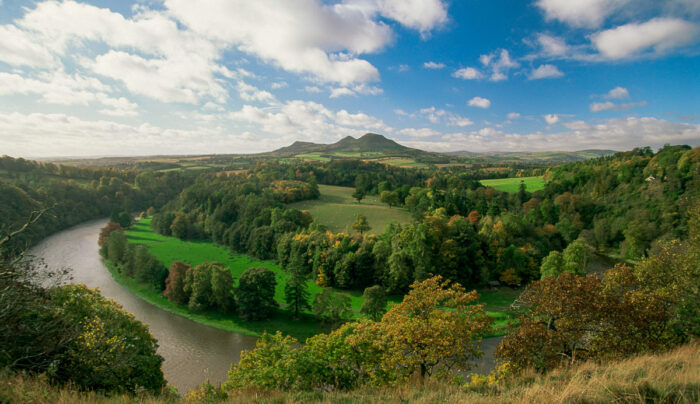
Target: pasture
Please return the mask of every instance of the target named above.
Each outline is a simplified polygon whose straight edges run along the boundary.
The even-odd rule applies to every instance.
[[[389,222],[394,221],[403,224],[408,223],[412,220],[408,211],[400,207],[389,208],[387,204],[380,203],[377,195],[368,195],[359,203],[351,197],[355,189],[347,187],[319,185],[320,195],[319,199],[302,201],[287,206],[301,210],[308,210],[317,222],[325,226],[333,232],[342,232],[353,233],[351,226],[358,214],[366,216],[371,228],[370,233],[379,234],[383,232]]]
[[[218,313],[203,313],[191,311],[185,306],[176,305],[166,299],[157,291],[121,274],[108,262],[108,267],[114,278],[121,284],[143,299],[161,308],[201,323],[229,331],[258,336],[264,331],[280,330],[284,333],[303,339],[319,332],[325,331],[309,311],[303,312],[298,320],[291,319],[291,314],[285,309],[284,288],[288,274],[272,261],[260,261],[246,255],[233,253],[228,248],[203,241],[185,241],[172,237],[162,236],[151,231],[149,219],[142,219],[131,226],[126,233],[129,242],[146,246],[162,264],[169,267],[172,262],[180,261],[193,266],[206,262],[220,262],[229,267],[236,281],[247,268],[262,266],[275,272],[277,280],[275,299],[280,305],[278,313],[270,319],[262,321],[244,321],[235,316],[225,315]],[[485,303],[488,314],[494,318],[494,335],[503,334],[507,320],[511,317],[508,307],[518,293],[503,287],[503,291],[480,290],[481,297],[478,301]],[[361,316],[359,312],[363,301],[361,291],[335,291],[350,296],[352,309],[356,318]],[[308,287],[312,301],[314,296],[322,291],[321,287],[309,280]],[[401,302],[402,296],[390,296],[389,304]]]
[[[539,191],[545,188],[545,182],[542,176],[535,176],[533,177],[507,178],[497,179],[489,179],[480,181],[483,186],[490,187],[503,192],[516,193],[519,191],[521,181],[525,183],[526,191],[531,192]]]

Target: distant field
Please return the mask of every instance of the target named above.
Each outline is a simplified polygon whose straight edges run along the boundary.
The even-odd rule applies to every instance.
[[[302,210],[308,210],[317,221],[335,232],[343,231],[352,232],[351,226],[357,214],[362,214],[366,216],[369,223],[372,228],[371,233],[382,233],[389,222],[394,221],[404,224],[412,220],[407,210],[398,207],[390,208],[385,204],[380,203],[376,195],[367,195],[359,205],[352,197],[354,188],[322,185],[318,185],[321,195],[319,199],[300,202],[288,205],[290,207]]]
[[[299,154],[295,156],[297,158],[327,162],[331,160],[329,157],[322,156],[323,153],[318,152],[315,152],[311,153]]]
[[[544,189],[545,183],[543,177],[539,176],[534,177],[507,178],[499,179],[494,179],[482,180],[480,181],[482,185],[493,188],[500,191],[512,193],[517,193],[519,190],[521,181],[524,182],[527,192],[533,192]]]
[[[376,160],[371,160],[380,163],[387,164],[393,166],[405,168],[423,168],[428,166],[426,164],[420,163],[411,158],[395,157],[393,158],[388,158]]]

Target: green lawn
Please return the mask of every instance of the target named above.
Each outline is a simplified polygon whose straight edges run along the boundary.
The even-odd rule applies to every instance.
[[[290,204],[289,207],[309,211],[316,221],[326,226],[333,232],[347,231],[352,232],[351,226],[357,214],[362,214],[366,217],[372,229],[369,233],[382,233],[389,222],[394,221],[404,224],[412,220],[408,211],[399,207],[390,208],[385,204],[380,203],[376,195],[366,195],[359,205],[356,200],[352,198],[353,188],[323,185],[319,185],[321,196],[316,200],[311,200]]]
[[[330,157],[323,156],[322,153],[318,152],[313,152],[311,153],[299,154],[295,156],[297,158],[327,162],[331,161]]]
[[[533,192],[544,189],[545,182],[542,176],[534,176],[532,177],[509,178],[481,180],[480,182],[483,186],[490,187],[500,191],[512,193],[518,193],[521,181],[525,183],[526,189],[529,192]]]
[[[185,241],[152,233],[150,226],[150,219],[143,219],[135,223],[126,233],[129,242],[146,245],[158,260],[166,266],[178,260],[193,266],[206,262],[217,261],[229,267],[236,281],[247,268],[260,266],[265,267],[275,272],[278,283],[276,289],[275,298],[280,304],[280,310],[269,320],[253,322],[240,320],[237,316],[224,315],[217,313],[202,313],[190,311],[187,307],[175,305],[161,296],[159,292],[122,275],[108,262],[108,267],[115,280],[143,299],[163,309],[191,319],[200,323],[229,331],[258,336],[265,330],[272,332],[278,330],[302,340],[317,333],[326,331],[315,319],[313,315],[307,311],[302,314],[298,320],[292,320],[291,315],[284,307],[284,286],[287,275],[275,262],[255,260],[245,255],[233,253],[226,248],[207,242]],[[501,335],[510,316],[506,309],[518,294],[507,287],[498,291],[486,290],[478,291],[481,295],[479,302],[487,303],[486,310],[494,318],[496,327],[493,335]],[[341,291],[335,291],[349,296],[355,317],[359,317],[362,303],[362,291]],[[310,280],[308,284],[311,299],[323,289]],[[401,302],[402,296],[390,296],[389,304]]]

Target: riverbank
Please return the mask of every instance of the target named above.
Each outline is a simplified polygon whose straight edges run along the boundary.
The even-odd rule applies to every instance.
[[[150,217],[136,222],[126,232],[128,242],[145,245],[149,250],[164,266],[169,267],[173,261],[180,261],[192,266],[211,261],[220,262],[229,268],[236,280],[247,268],[262,266],[274,272],[277,279],[275,299],[281,307],[270,320],[250,322],[242,320],[236,316],[228,315],[212,312],[195,312],[184,306],[176,305],[161,296],[159,292],[119,273],[111,263],[107,265],[115,280],[141,298],[162,309],[215,328],[259,337],[265,330],[272,332],[278,330],[302,341],[311,336],[328,330],[319,323],[309,310],[302,312],[297,320],[293,319],[292,313],[285,309],[284,294],[287,273],[272,261],[260,261],[242,254],[232,253],[228,248],[201,241],[187,241],[154,233],[150,227]],[[480,303],[486,303],[486,311],[494,320],[494,329],[487,337],[503,336],[508,322],[512,317],[509,307],[520,292],[509,288],[501,288],[496,290],[480,290]],[[361,291],[336,290],[337,293],[344,294],[350,298],[354,318],[361,317],[360,310],[363,300]],[[307,285],[311,300],[324,289],[309,280]],[[401,302],[402,296],[391,296],[388,304]]]

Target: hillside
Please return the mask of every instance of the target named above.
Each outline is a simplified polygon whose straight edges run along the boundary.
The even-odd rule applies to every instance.
[[[392,140],[378,134],[368,133],[359,138],[348,136],[332,144],[320,144],[308,142],[296,141],[292,145],[275,150],[269,153],[277,155],[318,152],[327,153],[379,153],[408,155],[433,154],[424,151],[403,146]]]
[[[180,393],[186,396],[184,400],[168,395],[158,397],[143,395],[136,397],[124,394],[108,396],[95,392],[80,392],[70,388],[53,386],[47,382],[46,378],[0,373],[0,401],[12,403],[117,403],[232,402],[265,402],[288,403],[309,402],[320,403],[343,402],[384,403],[404,402],[429,403],[442,402],[489,403],[575,402],[598,403],[606,402],[645,403],[667,402],[680,403],[697,403],[700,398],[700,388],[696,382],[700,377],[700,357],[697,344],[690,344],[663,354],[641,356],[615,363],[600,365],[585,363],[572,369],[561,369],[544,376],[530,373],[501,384],[488,386],[477,383],[471,386],[459,386],[429,381],[426,385],[397,386],[393,388],[377,389],[369,388],[344,392],[300,393],[275,391],[262,394],[258,391],[234,393],[227,397],[215,394],[213,386],[206,395],[203,389]]]

